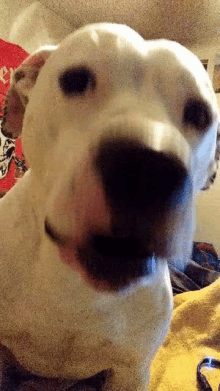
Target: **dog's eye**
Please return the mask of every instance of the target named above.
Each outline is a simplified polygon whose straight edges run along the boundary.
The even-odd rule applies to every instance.
[[[86,92],[94,90],[94,89],[96,85],[96,80],[95,76],[91,70],[85,67],[78,67],[80,68],[75,68],[66,70],[60,77],[59,80],[60,86],[65,95],[70,96],[77,96],[85,94]]]
[[[189,125],[201,131],[206,129],[211,125],[212,121],[212,114],[210,109],[207,103],[200,100],[191,98],[186,103],[185,108],[184,106],[183,121],[184,125]]]

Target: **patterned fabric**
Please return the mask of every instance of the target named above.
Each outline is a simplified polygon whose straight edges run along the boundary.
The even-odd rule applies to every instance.
[[[174,296],[178,294],[183,293],[188,291],[192,291],[199,290],[209,285],[215,281],[220,276],[220,272],[219,261],[218,256],[212,244],[200,242],[194,242],[193,244],[192,259],[189,260],[186,267],[184,271],[180,271],[174,265],[169,265],[170,275],[173,292]]]
[[[220,260],[218,259],[218,255],[215,250],[212,244],[200,242],[194,242],[192,255],[192,259],[203,267],[204,267],[211,270],[220,271]]]
[[[27,163],[24,158],[21,141],[19,138],[17,141],[5,137],[0,130],[0,197],[4,195],[16,182],[21,177],[27,169]],[[13,70],[19,66],[28,55],[28,53],[18,46],[2,40],[0,38],[0,123],[1,123],[3,115],[5,97],[9,88]]]

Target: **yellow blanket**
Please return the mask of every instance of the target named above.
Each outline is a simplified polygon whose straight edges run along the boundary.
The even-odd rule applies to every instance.
[[[153,362],[151,373],[150,391],[197,391],[201,389],[197,385],[197,366],[205,357],[212,357],[220,361],[220,278],[207,287],[198,291],[184,293],[174,297],[174,311],[170,330],[164,343],[158,352]],[[211,386],[213,391],[217,391],[220,383],[220,369],[203,368],[201,371],[205,376]]]

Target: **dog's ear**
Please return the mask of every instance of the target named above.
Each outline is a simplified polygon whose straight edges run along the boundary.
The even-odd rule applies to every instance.
[[[31,55],[16,69],[13,75],[10,89],[6,96],[5,100],[2,124],[1,125],[1,130],[4,136],[8,138],[15,139],[21,135],[25,110],[27,104],[33,88],[37,79],[39,73],[41,69],[50,55],[52,51],[56,50],[57,46],[48,46],[42,48]]]
[[[206,190],[210,188],[210,187],[214,182],[216,178],[219,164],[220,156],[220,122],[219,124],[217,134],[216,145],[215,160],[210,164],[209,169],[208,177],[206,182],[204,186],[201,190]]]

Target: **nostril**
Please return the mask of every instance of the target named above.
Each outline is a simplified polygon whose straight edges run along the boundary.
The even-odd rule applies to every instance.
[[[176,156],[161,152],[155,151],[147,147],[138,140],[131,140],[123,139],[106,140],[101,143],[95,161],[95,167],[101,178],[108,199],[116,206],[124,208],[132,207],[142,212],[145,211],[147,206],[151,205],[168,206],[176,204],[183,201],[190,183],[187,171],[183,164]]]

